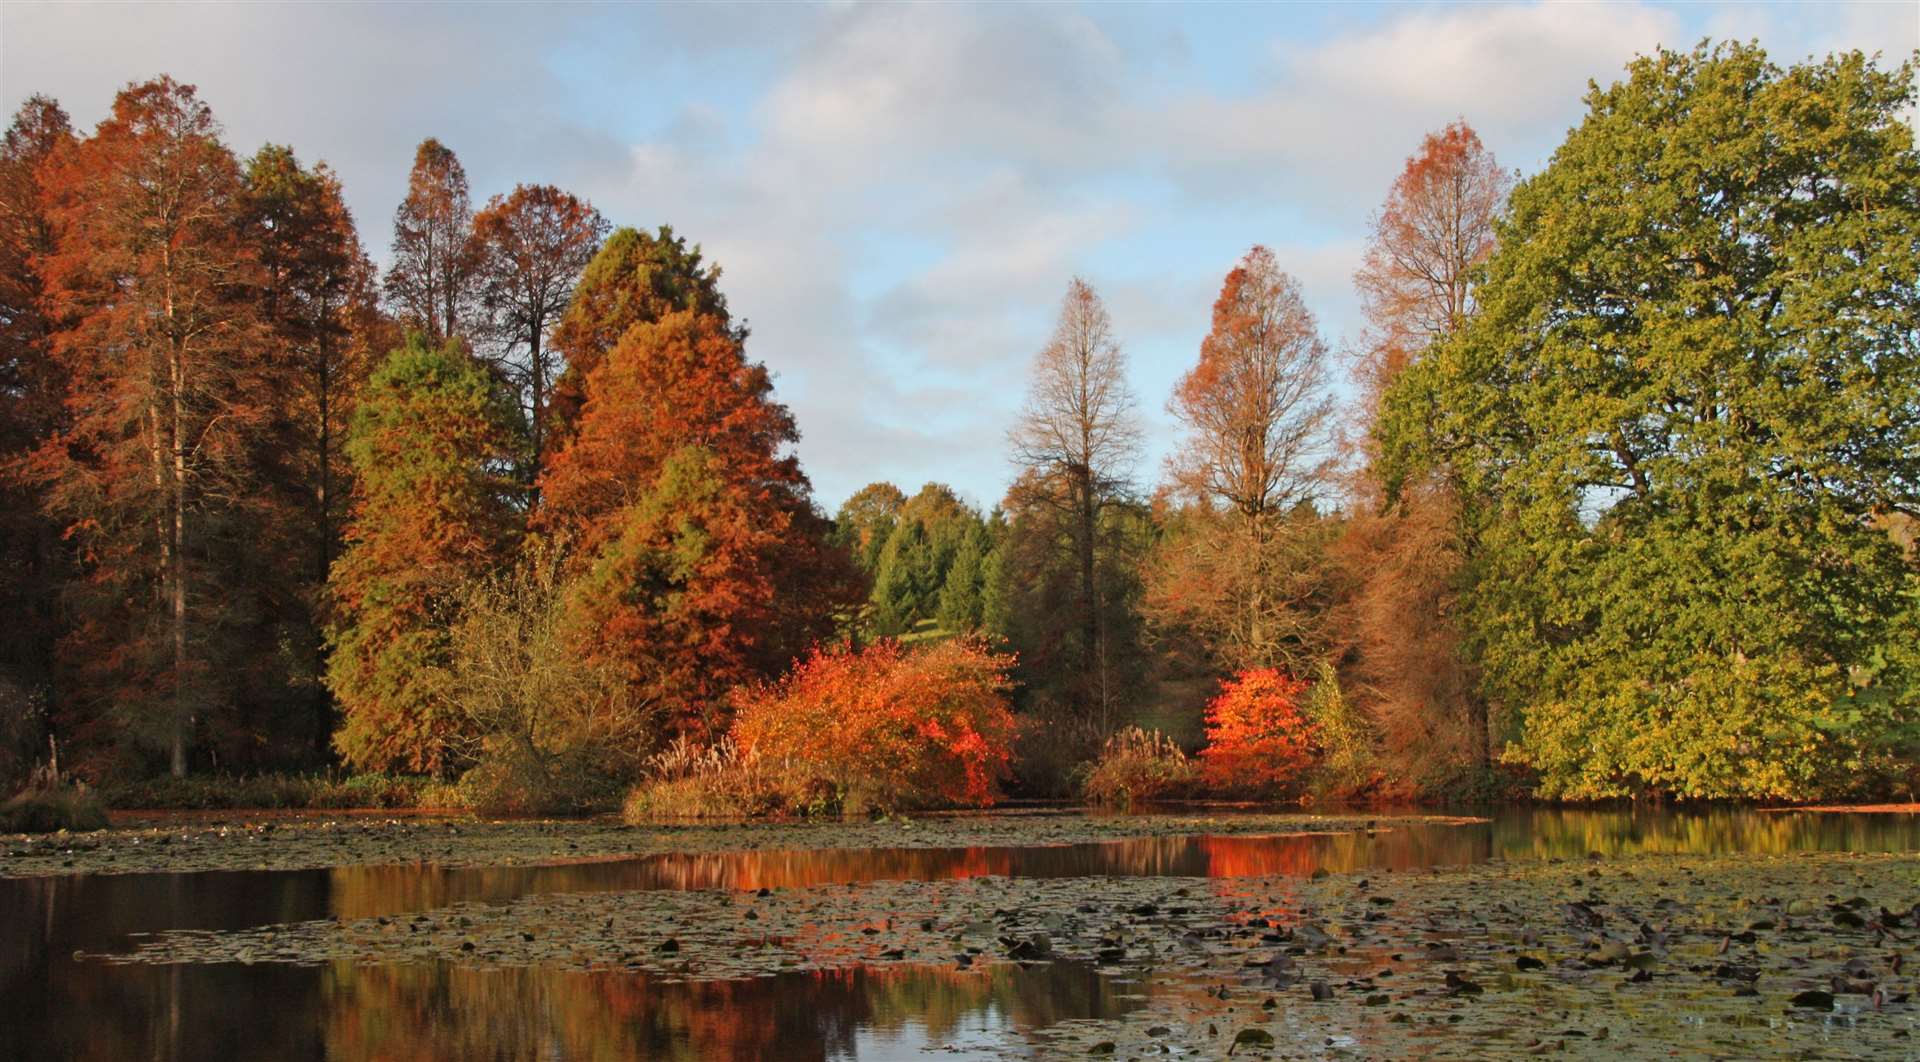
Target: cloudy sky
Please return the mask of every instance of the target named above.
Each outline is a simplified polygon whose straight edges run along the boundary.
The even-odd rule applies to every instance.
[[[1578,118],[1587,81],[1614,79],[1633,54],[1715,38],[1757,39],[1781,62],[1853,47],[1901,60],[1920,47],[1920,3],[1720,4],[1603,3],[1205,6],[988,4],[601,6],[589,5],[39,4],[0,3],[0,101],[9,113],[34,92],[55,95],[83,127],[99,121],[118,87],[163,72],[199,86],[239,152],[277,141],[340,171],[369,250],[381,259],[416,142],[435,135],[463,158],[477,202],[518,182],[557,184],[588,197],[619,225],[671,224],[723,265],[730,304],[752,324],[751,353],[769,364],[803,431],[801,455],[829,509],[868,480],[943,481],[990,506],[1010,479],[1004,436],[1068,279],[1079,273],[1105,295],[1127,350],[1153,447],[1139,474],[1150,485],[1175,434],[1162,408],[1173,381],[1194,359],[1221,276],[1252,243],[1266,243],[1298,278],[1332,345],[1358,330],[1351,284],[1369,214],[1422,134],[1464,116],[1507,166],[1534,171]]]

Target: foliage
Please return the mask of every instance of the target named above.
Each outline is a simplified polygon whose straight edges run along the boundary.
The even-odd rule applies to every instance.
[[[507,445],[505,421],[486,374],[452,341],[435,349],[416,333],[374,374],[356,414],[347,450],[357,478],[354,514],[346,551],[335,564],[330,589],[336,607],[327,680],[344,713],[335,741],[342,756],[355,767],[444,773],[460,766],[460,717],[446,696],[452,622],[465,591],[497,566],[508,536],[507,507],[494,471]]]
[[[871,624],[876,634],[895,637],[913,630],[924,621],[939,619],[946,584],[955,561],[968,539],[986,531],[981,516],[944,485],[930,482],[902,504],[892,520],[873,575]]]
[[[1175,741],[1156,730],[1150,731],[1130,725],[1107,740],[1098,759],[1090,765],[1081,787],[1084,799],[1091,803],[1125,808],[1163,798],[1184,795],[1198,782],[1201,766],[1189,758]]]
[[[1352,797],[1375,786],[1380,780],[1372,726],[1343,693],[1335,667],[1323,660],[1316,665],[1313,683],[1306,696],[1303,714],[1312,734],[1315,758],[1313,786],[1318,792],[1337,797]]]
[[[874,577],[880,568],[882,554],[907,500],[903,492],[891,482],[876,482],[863,487],[844,502],[834,517],[833,543],[846,552],[869,578]]]
[[[1857,53],[1781,70],[1755,46],[1729,45],[1637,59],[1624,81],[1589,93],[1587,114],[1543,171],[1517,187],[1478,295],[1482,311],[1462,332],[1415,363],[1389,393],[1381,429],[1386,455],[1408,475],[1438,468],[1460,486],[1469,552],[1464,612],[1486,696],[1519,717],[1522,736],[1509,755],[1538,769],[1545,796],[1804,797],[1839,788],[1913,717],[1912,676],[1899,654],[1916,641],[1917,572],[1875,517],[1920,506],[1920,159],[1902,112],[1913,103],[1912,66],[1883,72]]]
[[[750,688],[741,695],[735,734],[746,753],[776,777],[790,807],[835,806],[850,812],[874,807],[886,811],[960,804],[978,806],[992,805],[1008,769],[1015,722],[1006,697],[1013,659],[974,640],[956,639],[911,652],[892,641],[814,651],[777,683]]]
[[[1307,692],[1308,684],[1272,667],[1245,670],[1222,682],[1220,692],[1206,707],[1206,745],[1200,753],[1203,777],[1208,787],[1218,791],[1277,796],[1298,792],[1313,761],[1316,728],[1302,709],[1302,694]]]
[[[548,426],[557,445],[570,433],[586,401],[589,377],[633,326],[659,322],[671,314],[684,313],[715,319],[737,343],[744,343],[749,331],[731,319],[724,294],[719,289],[720,267],[703,260],[701,250],[663,225],[654,235],[623,226],[609,235],[582,273],[552,338],[554,348],[563,355],[566,366],[551,395],[552,423]]]
[[[660,722],[648,704],[635,698],[616,666],[575,652],[568,626],[559,549],[537,547],[506,573],[477,581],[467,592],[449,634],[445,671],[433,684],[453,725],[447,748],[452,761],[473,763],[459,782],[464,805],[486,812],[553,812],[578,810],[604,802],[637,772],[639,756],[654,740]]]

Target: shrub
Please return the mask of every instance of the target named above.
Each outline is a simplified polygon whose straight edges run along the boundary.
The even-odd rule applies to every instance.
[[[448,662],[435,686],[448,701],[443,715],[458,722],[446,742],[452,756],[473,765],[462,775],[458,790],[463,805],[488,813],[554,813],[578,811],[614,803],[621,788],[634,777],[655,729],[655,714],[631,696],[617,668],[574,652],[563,602],[560,550],[550,546],[538,549],[509,572],[478,583],[467,594],[449,637]]]
[[[729,736],[708,747],[697,746],[683,735],[647,762],[646,779],[629,793],[622,817],[634,823],[660,819],[695,818],[747,818],[778,810],[782,802],[770,776],[740,752],[737,743]]]
[[[1172,739],[1158,731],[1131,726],[1108,739],[1097,761],[1093,763],[1085,778],[1082,789],[1085,799],[1091,803],[1129,808],[1137,803],[1184,794],[1198,781],[1199,767]]]
[[[1317,665],[1314,683],[1306,698],[1305,715],[1310,726],[1318,761],[1314,776],[1314,788],[1321,793],[1338,797],[1351,797],[1375,785],[1379,775],[1371,730],[1366,721],[1345,698],[1334,669],[1328,662]]]
[[[814,652],[778,683],[743,690],[735,733],[747,756],[773,777],[790,808],[838,808],[846,813],[875,808],[885,811],[951,805],[992,805],[1008,769],[1015,724],[1007,699],[1013,657],[992,652],[979,639],[961,638],[909,652],[890,639],[860,650],[849,647]]]
[[[1312,762],[1314,726],[1301,712],[1301,694],[1307,690],[1307,684],[1274,668],[1247,669],[1222,683],[1221,693],[1207,705],[1205,727],[1208,743],[1201,753],[1203,776],[1210,789],[1275,797],[1298,790],[1305,770]]]
[[[104,829],[109,825],[105,808],[96,794],[81,782],[47,787],[35,785],[17,794],[0,807],[0,833],[44,833],[65,830],[78,832]]]

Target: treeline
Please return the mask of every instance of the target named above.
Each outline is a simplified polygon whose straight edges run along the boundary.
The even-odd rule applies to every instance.
[[[330,171],[275,145],[239,160],[192,88],[164,79],[128,88],[92,135],[77,135],[52,100],[29,100],[0,147],[0,319],[5,329],[0,593],[22,630],[0,650],[7,774],[57,748],[65,765],[97,778],[327,764],[454,777],[484,806],[562,806],[652,776],[655,807],[723,785],[733,805],[833,803],[870,781],[879,803],[940,788],[983,800],[1004,780],[1029,793],[1296,792],[1792,798],[1901,787],[1913,769],[1920,690],[1920,165],[1907,123],[1914,74],[1850,55],[1783,69],[1739,45],[1644,57],[1604,90],[1543,171],[1520,181],[1460,121],[1426,138],[1388,189],[1356,280],[1368,329],[1336,352],[1275,255],[1256,245],[1226,275],[1196,361],[1165,400],[1183,435],[1163,470],[1147,469],[1121,338],[1093,286],[1071,282],[1009,441],[1016,479],[988,513],[939,486],[869,485],[827,518],[792,452],[799,431],[727,305],[718,269],[672,230],[613,229],[588,203],[557,188],[520,186],[474,209],[459,160],[435,140],[422,143],[394,222],[391,267],[377,277]],[[1342,359],[1359,386],[1350,410],[1333,400]]]

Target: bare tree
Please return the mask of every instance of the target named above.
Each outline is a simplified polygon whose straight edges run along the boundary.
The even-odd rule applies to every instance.
[[[498,367],[519,394],[528,425],[531,456],[523,478],[529,483],[537,482],[544,446],[548,399],[560,366],[545,340],[570,303],[576,283],[609,231],[609,224],[591,204],[552,186],[519,186],[507,197],[495,196],[473,220],[477,277],[481,306],[499,350]]]
[[[1065,490],[1038,490],[1031,500],[1067,510],[1079,576],[1079,608],[1082,630],[1082,671],[1089,698],[1100,706],[1103,720],[1110,706],[1110,692],[1104,679],[1104,640],[1096,574],[1096,554],[1101,510],[1127,492],[1140,447],[1137,404],[1126,379],[1126,362],[1103,302],[1091,286],[1076,276],[1069,284],[1053,336],[1035,359],[1025,408],[1009,436],[1015,464],[1034,473],[1032,480],[1064,486]]]
[[[395,212],[391,265],[385,280],[387,294],[409,326],[422,329],[434,342],[461,334],[462,318],[472,309],[476,252],[471,237],[472,213],[466,175],[454,152],[430,137],[418,146],[406,196]]]

